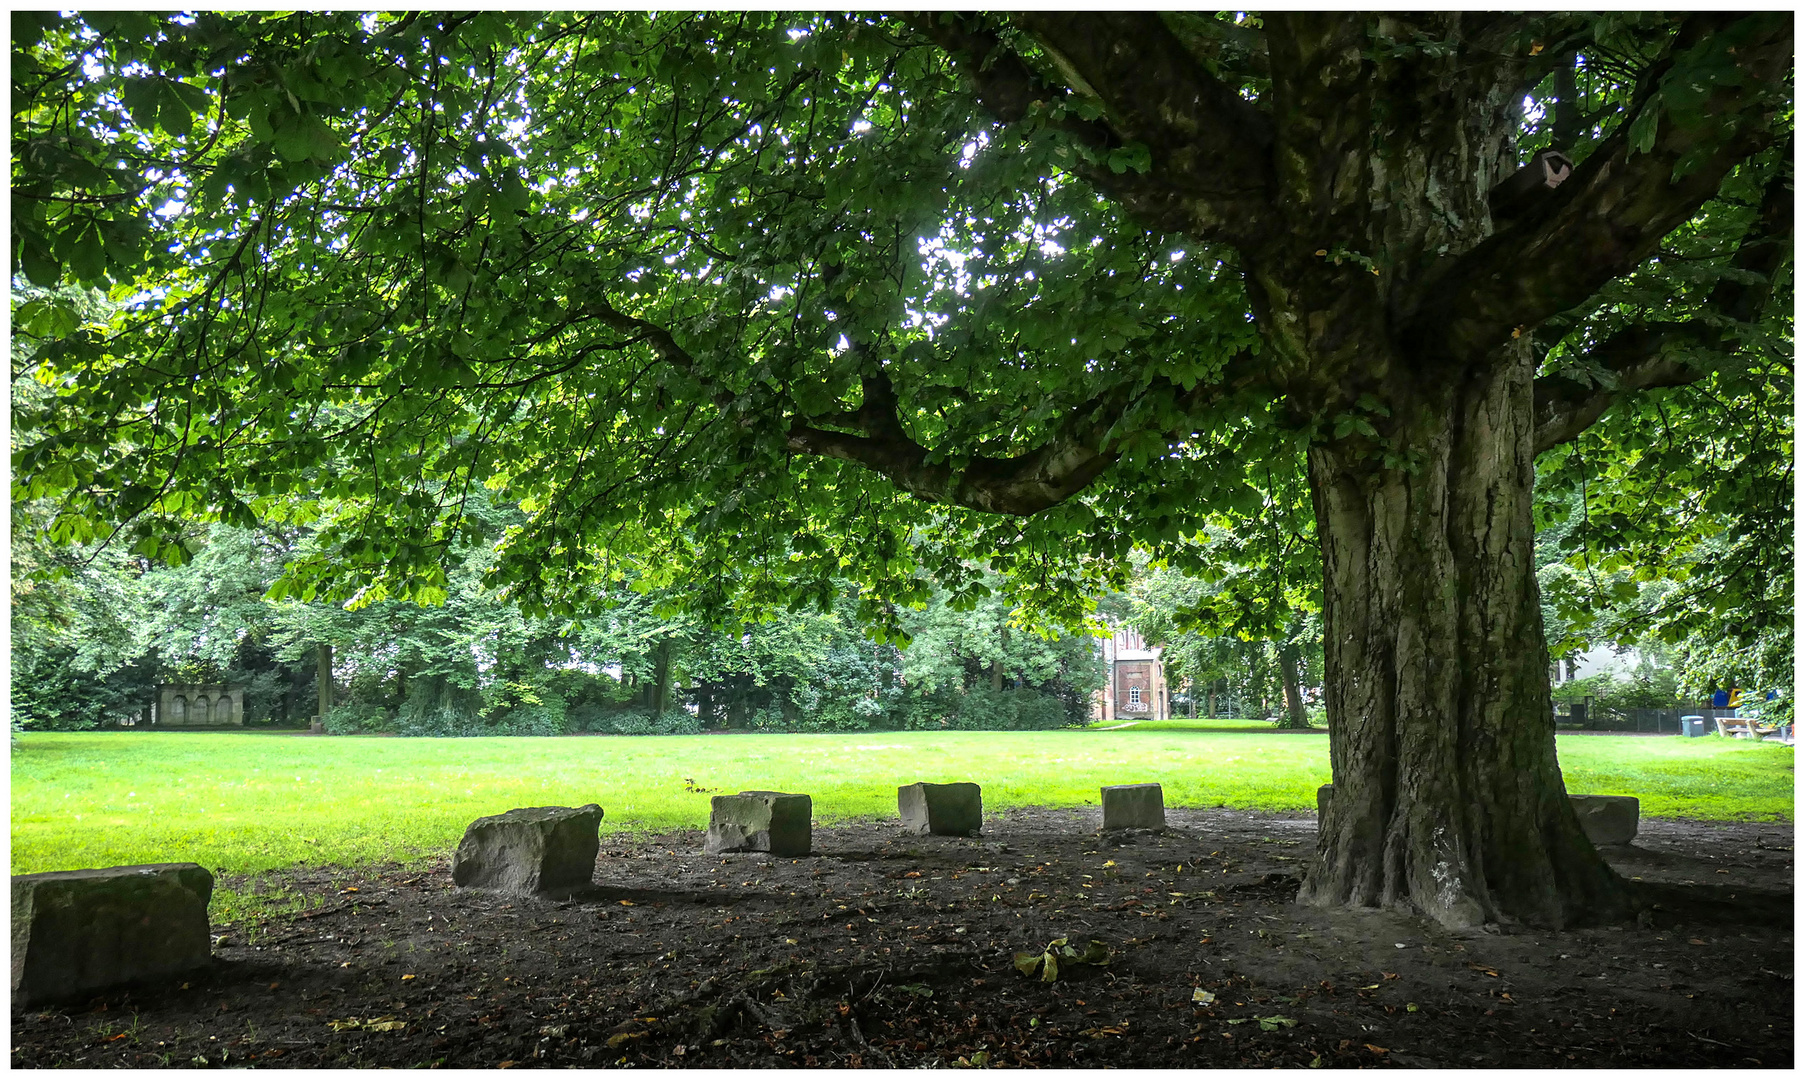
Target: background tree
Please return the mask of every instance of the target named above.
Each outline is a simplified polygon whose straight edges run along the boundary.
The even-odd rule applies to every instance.
[[[860,615],[890,625],[937,580],[961,595],[982,563],[1006,575],[1016,599],[1075,620],[1087,581],[1114,580],[1136,542],[1160,550],[1203,527],[1212,508],[1258,505],[1237,462],[1275,454],[1308,477],[1320,551],[1335,797],[1302,898],[1317,904],[1411,903],[1451,926],[1511,917],[1550,924],[1621,910],[1628,895],[1579,830],[1557,768],[1533,557],[1534,462],[1634,395],[1750,366],[1787,323],[1783,270],[1790,256],[1791,15],[1197,14],[897,16],[482,13],[20,16],[14,21],[14,253],[33,282],[117,286],[127,311],[105,327],[77,326],[52,302],[20,321],[45,339],[30,374],[58,392],[21,419],[17,498],[61,498],[53,536],[83,543],[123,528],[142,555],[180,546],[179,519],[199,515],[245,524],[295,500],[341,499],[317,560],[292,566],[293,581],[439,600],[472,488],[486,483],[529,515],[503,539],[492,579],[529,610],[570,608],[629,560],[649,584],[693,583],[701,609],[833,602],[838,576],[858,581]],[[1675,288],[1659,312],[1619,301],[1615,283],[1668,278]],[[1691,228],[1702,241],[1684,276],[1669,274],[1662,244]],[[1561,132],[1566,156],[1532,155]]]
[[[1194,704],[1206,715],[1214,715],[1218,689],[1226,702],[1240,703],[1239,715],[1269,718],[1268,702],[1280,701],[1278,725],[1298,729],[1310,727],[1306,701],[1321,686],[1322,648],[1320,617],[1304,607],[1268,608],[1263,603],[1270,587],[1258,574],[1236,573],[1208,582],[1165,566],[1141,569],[1127,591],[1107,605],[1148,642],[1159,647],[1169,683],[1187,685]],[[1255,592],[1251,598],[1239,590],[1251,584]]]
[[[49,728],[83,727],[135,718],[154,696],[155,664],[144,629],[148,609],[141,586],[142,560],[43,544],[33,528],[33,507],[15,507],[11,570],[10,706],[14,731],[31,725]]]

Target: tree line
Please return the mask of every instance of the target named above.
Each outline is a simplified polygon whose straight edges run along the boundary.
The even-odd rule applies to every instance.
[[[414,735],[552,735],[583,732],[680,733],[702,730],[846,731],[870,728],[1043,729],[1084,722],[1105,673],[1090,634],[1017,627],[999,588],[960,602],[935,589],[922,609],[902,613],[906,647],[868,635],[849,592],[766,621],[723,628],[681,608],[668,589],[621,587],[600,598],[583,617],[528,616],[482,583],[492,557],[486,545],[471,544],[450,574],[441,604],[382,598],[363,605],[267,598],[283,567],[317,542],[315,532],[215,525],[194,531],[191,558],[175,566],[134,556],[55,547],[27,528],[14,535],[13,703],[16,722],[45,729],[89,728],[144,718],[158,683],[227,682],[245,687],[245,716],[250,724],[303,725],[321,711],[328,732],[391,732]],[[517,510],[490,510],[484,517],[497,530],[519,517]],[[321,655],[332,673],[328,684],[318,674]]]

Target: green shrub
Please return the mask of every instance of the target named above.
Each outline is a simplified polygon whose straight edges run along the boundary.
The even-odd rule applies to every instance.
[[[408,695],[397,714],[395,730],[400,734],[410,736],[451,737],[483,736],[494,733],[482,715],[482,696],[476,690],[456,685],[443,676],[432,676],[410,681]]]
[[[905,726],[914,729],[1015,731],[1050,730],[1068,726],[1073,722],[1067,704],[1061,697],[1029,689],[993,690],[979,686],[964,693],[946,692],[915,697],[906,715]]]
[[[525,736],[553,736],[565,734],[567,730],[567,713],[564,700],[554,697],[546,697],[541,700],[517,703],[498,714],[490,717],[490,733],[498,735]]]
[[[376,703],[352,701],[335,705],[323,716],[323,727],[328,734],[339,735],[377,733],[387,733],[396,730],[395,722],[386,709]]]
[[[700,723],[695,716],[682,709],[673,709],[655,717],[649,709],[635,708],[611,713],[606,719],[606,726],[598,726],[590,730],[607,731],[624,735],[674,735],[697,734],[700,730]]]

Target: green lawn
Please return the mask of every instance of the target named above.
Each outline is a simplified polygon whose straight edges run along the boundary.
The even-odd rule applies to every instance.
[[[451,850],[470,819],[520,806],[600,803],[606,831],[705,827],[709,795],[686,792],[684,780],[727,792],[755,788],[809,792],[819,821],[893,815],[896,785],[917,781],[979,781],[987,808],[1094,805],[1102,784],[1159,781],[1169,806],[1314,811],[1316,787],[1328,780],[1327,734],[1197,730],[1174,721],[1113,731],[895,733],[445,740],[368,737],[313,738],[273,733],[138,733],[26,734],[12,752],[12,872],[188,860],[228,873],[247,874],[300,863],[350,866]],[[1792,818],[1792,748],[1708,739],[1559,736],[1560,750],[1571,792],[1640,795],[1645,816]]]

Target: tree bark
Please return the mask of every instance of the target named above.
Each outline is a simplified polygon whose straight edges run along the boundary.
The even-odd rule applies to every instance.
[[[1324,563],[1325,662],[1335,795],[1319,828],[1318,854],[1299,899],[1316,905],[1413,905],[1450,927],[1516,920],[1555,927],[1620,912],[1628,889],[1594,851],[1571,808],[1558,766],[1534,562],[1531,360],[1527,347],[1512,345],[1502,363],[1478,366],[1463,382],[1436,390],[1413,403],[1399,433],[1415,451],[1410,462],[1385,464],[1365,446],[1345,440],[1311,449],[1308,465]]]
[[[713,718],[713,703],[712,684],[705,680],[701,680],[695,686],[697,709],[697,717],[699,725],[705,729],[711,726]]]
[[[317,646],[317,672],[318,717],[323,721],[326,715],[334,707],[333,649],[330,644],[322,643]]]
[[[1286,709],[1285,727],[1291,729],[1307,729],[1309,725],[1303,699],[1299,674],[1300,654],[1296,644],[1287,642],[1279,648],[1279,664]]]
[[[648,705],[654,717],[661,717],[668,707],[672,682],[672,655],[673,651],[670,639],[666,636],[660,642],[655,654],[653,679],[647,684],[650,697]]]

